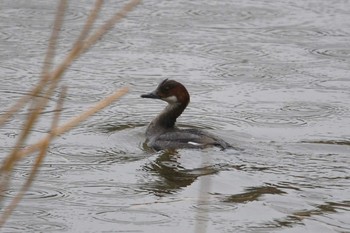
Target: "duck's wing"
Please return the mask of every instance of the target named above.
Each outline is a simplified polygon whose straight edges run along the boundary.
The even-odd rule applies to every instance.
[[[214,135],[202,131],[197,129],[185,129],[183,130],[179,130],[168,132],[162,134],[154,141],[149,143],[151,147],[155,148],[157,150],[165,149],[170,148],[174,149],[181,148],[199,148],[199,149],[211,146],[215,146],[219,147],[224,150],[231,147],[231,145],[219,138]]]

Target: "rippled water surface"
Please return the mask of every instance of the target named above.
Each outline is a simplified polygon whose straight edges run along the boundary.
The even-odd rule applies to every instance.
[[[350,17],[350,1],[334,0],[258,1],[254,0],[200,1],[161,1],[151,0],[144,2],[92,49],[74,64],[65,75],[63,83],[70,88],[62,118],[63,122],[122,86],[129,86],[131,91],[124,98],[88,120],[78,127],[54,141],[35,183],[5,226],[2,232],[195,232],[196,225],[203,232],[350,232]],[[27,92],[37,81],[51,30],[57,1],[31,0],[3,0],[0,4],[0,102],[2,111]],[[219,135],[235,146],[237,150],[220,151],[216,149],[165,151],[154,153],[143,146],[146,124],[164,107],[164,103],[140,98],[140,94],[150,91],[164,78],[176,79],[184,84],[191,94],[191,103],[178,122],[183,127],[197,127]],[[93,1],[70,1],[61,35],[57,62],[67,52],[83,25]],[[0,130],[1,157],[5,156],[17,138],[27,112],[23,111]],[[4,194],[8,199],[14,196],[24,179],[28,177],[33,158],[28,158],[15,169],[12,185]],[[105,4],[97,24],[100,24],[122,6],[123,1],[110,1]],[[32,142],[44,136],[50,121],[42,120],[33,132]],[[56,101],[55,96],[44,115],[49,117]]]

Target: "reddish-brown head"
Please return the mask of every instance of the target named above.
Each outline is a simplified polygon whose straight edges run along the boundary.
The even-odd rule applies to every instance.
[[[190,100],[190,97],[188,92],[186,88],[180,83],[174,80],[172,80],[164,79],[158,86],[154,91],[148,94],[141,95],[142,98],[151,98],[160,99],[169,103],[170,104],[177,103],[184,104],[186,107]]]

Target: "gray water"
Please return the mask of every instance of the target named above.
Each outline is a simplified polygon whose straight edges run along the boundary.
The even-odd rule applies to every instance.
[[[285,233],[314,232],[350,232],[350,126],[350,0],[297,0],[270,1],[266,0],[186,1],[161,1],[152,0],[144,2],[92,49],[75,63],[65,75],[62,83],[69,88],[61,123],[123,86],[130,86],[130,91],[125,97],[71,131],[55,140],[34,184],[3,229],[2,232],[195,232],[196,225],[203,232],[281,232]],[[0,102],[2,111],[23,95],[37,82],[52,26],[57,1],[37,0],[2,0],[0,4]],[[221,136],[238,149],[223,151],[217,149],[164,151],[155,153],[143,146],[145,126],[166,105],[160,101],[141,99],[139,95],[154,89],[158,82],[165,78],[174,79],[183,83],[191,93],[191,104],[178,121],[180,126],[200,128]],[[59,52],[56,61],[62,59],[79,33],[94,1],[70,1],[70,6],[66,14],[64,28],[60,36]],[[0,130],[0,149],[2,159],[13,146],[27,113],[23,111]],[[15,169],[12,185],[5,195],[7,201],[15,195],[20,185],[28,176],[34,157],[29,157]],[[34,141],[44,136],[47,131],[57,96],[56,94],[35,130],[30,141]],[[99,25],[121,6],[124,1],[109,1],[104,7],[97,23]]]

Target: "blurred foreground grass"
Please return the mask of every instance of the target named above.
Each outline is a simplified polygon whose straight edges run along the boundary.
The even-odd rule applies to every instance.
[[[59,33],[61,29],[68,2],[67,0],[59,0],[53,28],[46,54],[44,60],[41,74],[38,83],[25,95],[16,102],[6,112],[1,112],[0,119],[0,127],[3,127],[11,118],[15,117],[17,112],[27,106],[30,106],[26,119],[24,120],[22,129],[11,152],[4,158],[0,166],[0,202],[1,208],[0,227],[2,227],[31,185],[40,166],[47,153],[47,149],[54,138],[68,131],[93,114],[99,111],[127,93],[128,88],[123,88],[110,95],[82,113],[71,119],[62,125],[58,125],[59,118],[67,91],[66,87],[60,86],[60,81],[64,73],[76,59],[90,48],[100,39],[117,23],[139,4],[141,0],[132,0],[125,5],[122,9],[118,11],[101,26],[91,33],[92,27],[103,5],[103,0],[97,0],[91,10],[79,36],[73,45],[71,50],[57,66],[51,67],[56,53],[56,47]],[[5,197],[4,192],[10,187],[12,174],[14,169],[20,160],[31,154],[35,154],[35,159],[31,167],[30,174],[18,191],[17,195],[4,206]],[[26,141],[42,115],[42,111],[47,107],[50,98],[56,92],[60,92],[60,97],[56,104],[56,108],[52,115],[51,126],[48,130],[49,133],[36,143],[30,145],[26,145]]]

